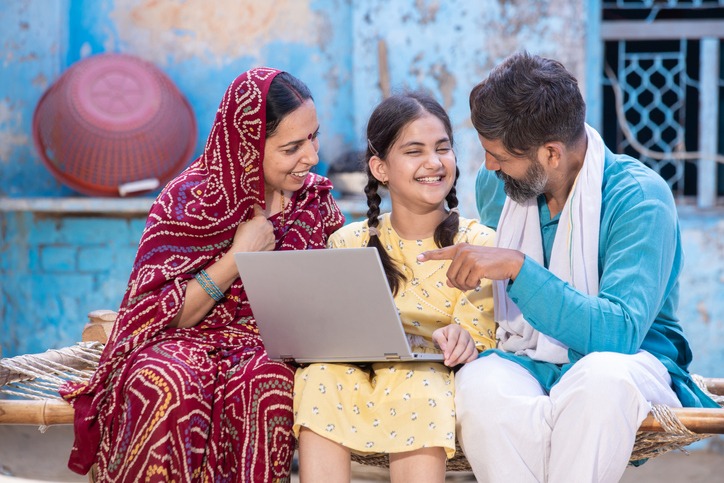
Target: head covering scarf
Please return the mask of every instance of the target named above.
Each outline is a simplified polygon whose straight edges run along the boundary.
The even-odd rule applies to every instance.
[[[179,337],[179,329],[169,328],[168,324],[182,309],[187,282],[200,270],[216,261],[230,248],[238,224],[254,217],[254,204],[265,208],[263,159],[266,136],[266,100],[270,84],[279,71],[268,68],[256,68],[240,75],[229,86],[222,99],[202,155],[164,188],[151,208],[117,319],[97,370],[88,383],[68,383],[61,390],[61,395],[75,407],[76,440],[70,466],[82,471],[91,467],[100,442],[99,415],[113,409],[121,395],[114,391],[115,382],[131,352],[167,337]],[[329,235],[344,223],[344,218],[331,197],[331,182],[310,172],[302,188],[293,194],[283,217],[271,216],[276,239],[276,250],[323,248]],[[188,338],[200,337],[219,348],[258,350],[262,345],[241,280],[237,279],[208,315],[194,327],[183,330]],[[281,227],[280,218],[286,221]]]

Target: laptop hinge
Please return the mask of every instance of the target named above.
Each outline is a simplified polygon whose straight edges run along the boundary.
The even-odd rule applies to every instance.
[[[385,353],[384,355],[386,360],[393,360],[398,361],[400,360],[400,356],[396,353]]]

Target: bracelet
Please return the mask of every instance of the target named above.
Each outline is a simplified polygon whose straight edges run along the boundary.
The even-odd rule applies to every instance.
[[[206,271],[202,269],[194,277],[199,284],[210,297],[217,302],[224,298],[224,294],[218,286],[210,277]]]

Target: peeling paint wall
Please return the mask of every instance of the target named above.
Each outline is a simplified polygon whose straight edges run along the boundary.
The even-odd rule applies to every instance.
[[[408,1],[361,1],[353,11],[354,33],[353,51],[355,132],[362,136],[370,113],[378,101],[391,90],[410,89],[424,89],[432,92],[449,113],[456,134],[456,147],[461,173],[458,190],[462,215],[474,216],[474,178],[483,157],[483,153],[469,119],[468,97],[472,87],[485,77],[490,68],[514,51],[525,49],[531,52],[557,58],[583,81],[585,50],[585,23],[584,2],[567,0],[509,1],[487,0],[472,2],[464,0],[412,0]]]
[[[321,154],[322,170],[352,143],[351,60],[350,3],[340,0],[254,2],[234,0],[203,1],[199,0],[16,0],[0,11],[0,38],[3,48],[2,78],[0,82],[0,162],[1,170],[0,196],[68,196],[76,193],[57,182],[45,167],[33,145],[31,126],[34,108],[45,90],[72,64],[91,55],[107,52],[127,53],[148,60],[163,70],[176,84],[189,101],[197,118],[199,128],[194,157],[201,152],[219,101],[228,84],[240,73],[254,66],[267,65],[289,71],[307,83],[314,94],[324,132],[324,143]]]
[[[724,218],[722,209],[702,213],[691,207],[680,207],[679,212],[681,220],[682,240],[685,256],[685,267],[680,280],[680,303],[679,315],[694,352],[694,358],[691,370],[697,374],[722,376],[724,365]]]
[[[62,70],[60,59],[63,52],[66,36],[68,8],[66,1],[22,1],[4,2],[0,12],[0,41],[2,62],[0,76],[0,196],[57,195],[67,195],[71,191],[61,187],[39,160],[32,144],[31,125],[34,108],[41,95]]]
[[[78,341],[89,312],[100,308],[116,310],[124,293],[140,236],[145,225],[145,215],[129,216],[120,214],[0,212],[0,232],[3,236],[3,243],[0,248],[0,352],[4,356],[42,352],[48,349],[69,346]]]
[[[234,0],[23,0],[2,11],[4,57],[0,99],[0,163],[4,164],[3,179],[14,182],[0,184],[0,196],[65,196],[73,193],[48,174],[32,145],[31,124],[34,106],[44,91],[68,67],[79,60],[103,52],[121,52],[136,55],[157,65],[173,80],[190,101],[199,125],[196,156],[202,149],[219,100],[226,87],[237,74],[255,65],[269,65],[290,71],[309,85],[317,102],[323,134],[321,152],[322,170],[346,151],[359,149],[368,114],[385,93],[403,88],[424,88],[432,91],[450,112],[459,142],[457,149],[463,175],[459,189],[464,215],[473,216],[473,175],[483,154],[468,119],[467,94],[495,63],[520,48],[558,57],[583,80],[584,41],[583,1],[549,0],[515,2],[447,0],[350,1],[338,0],[279,0],[271,3]]]
[[[17,105],[13,105],[7,100],[0,100],[0,162],[7,163],[9,162],[14,152],[20,147],[28,145],[29,137],[22,129],[22,114]]]
[[[241,57],[262,58],[263,47],[272,42],[294,43],[312,47],[319,44],[322,36],[323,16],[312,11],[310,3],[293,0],[279,0],[272,2],[209,2],[205,0],[188,0],[182,3],[172,0],[137,0],[117,4],[109,16],[119,32],[118,39],[132,51],[143,52],[147,59],[161,65],[198,59],[212,66],[226,65]]]

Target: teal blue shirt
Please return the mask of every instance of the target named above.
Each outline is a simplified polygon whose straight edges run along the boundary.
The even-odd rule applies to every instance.
[[[677,212],[670,188],[660,176],[638,161],[628,156],[615,155],[606,149],[602,189],[602,198],[598,264],[600,279],[598,296],[581,293],[546,269],[549,260],[558,223],[558,217],[551,219],[545,200],[538,200],[546,267],[527,257],[514,283],[508,284],[507,291],[527,321],[537,330],[556,339],[569,347],[569,364],[561,366],[535,360],[496,349],[482,354],[495,353],[525,366],[548,391],[568,368],[586,354],[602,351],[632,354],[644,349],[659,359],[671,375],[673,387],[684,407],[720,407],[696,386],[687,370],[693,356],[676,315],[679,295],[678,279],[683,265],[683,256]],[[479,171],[476,186],[477,202],[482,224],[496,228],[502,206],[501,200],[502,182],[483,166]]]

